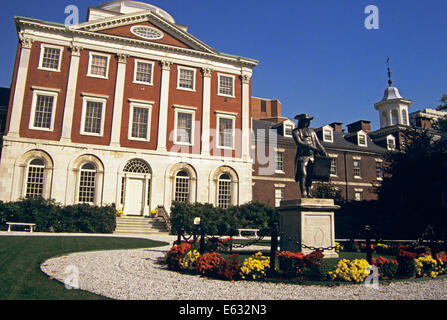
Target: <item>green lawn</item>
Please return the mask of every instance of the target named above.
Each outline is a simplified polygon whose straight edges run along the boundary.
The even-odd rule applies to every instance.
[[[105,299],[104,297],[80,290],[68,290],[62,283],[50,279],[40,271],[40,265],[46,260],[50,258],[76,252],[107,250],[132,249],[155,247],[167,244],[166,243],[144,239],[116,237],[104,237],[48,236],[0,236],[0,300],[16,300],[41,299],[48,300],[65,299],[69,300],[82,299]]]

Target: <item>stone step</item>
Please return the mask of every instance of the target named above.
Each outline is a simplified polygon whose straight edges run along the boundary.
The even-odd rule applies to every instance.
[[[121,217],[117,217],[116,222],[116,228],[114,233],[125,234],[146,234],[163,233],[167,233],[168,230],[164,221],[161,217],[152,218],[148,217],[136,216],[123,216]]]

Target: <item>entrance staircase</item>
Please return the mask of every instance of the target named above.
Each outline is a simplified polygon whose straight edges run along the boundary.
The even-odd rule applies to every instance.
[[[116,228],[114,232],[116,234],[156,234],[167,233],[169,232],[168,227],[163,217],[156,217],[156,218],[137,216],[122,216],[116,218]]]

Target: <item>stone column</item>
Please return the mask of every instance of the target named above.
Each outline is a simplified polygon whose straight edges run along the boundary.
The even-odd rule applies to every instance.
[[[250,75],[246,74],[242,74],[241,78],[242,82],[242,160],[249,160],[250,156],[250,121],[249,117],[250,97],[250,89],[249,85],[250,81]]]
[[[318,248],[335,247],[334,210],[339,209],[339,206],[335,205],[332,199],[301,198],[303,199],[298,199],[281,201],[279,209],[280,213],[280,245],[281,251],[304,252],[302,253],[307,254],[314,251],[301,245]],[[324,258],[334,258],[339,256],[334,249],[323,251]]]
[[[160,104],[158,130],[157,151],[166,151],[167,124],[168,116],[168,106],[169,92],[170,74],[170,70],[172,65],[171,61],[164,60],[160,62],[162,67],[161,83]]]
[[[117,71],[115,93],[113,115],[111,136],[111,140],[110,145],[117,147],[120,145],[121,126],[124,92],[126,66],[128,55],[122,54],[117,54],[118,60],[118,66]]]
[[[210,111],[211,89],[211,79],[212,69],[208,68],[202,68],[203,78],[203,95],[202,118],[201,154],[205,156],[210,155]]]
[[[71,59],[68,80],[66,98],[64,109],[64,112],[62,128],[61,141],[66,142],[71,142],[71,133],[72,129],[73,113],[76,95],[76,91],[78,75],[80,57],[80,53],[82,48],[78,46],[73,45],[70,47],[71,51]]]
[[[16,80],[15,88],[15,92],[10,94],[14,94],[14,98],[12,104],[12,109],[8,133],[8,137],[19,137],[20,122],[21,120],[23,103],[29,63],[33,40],[20,34],[20,40],[22,45]]]

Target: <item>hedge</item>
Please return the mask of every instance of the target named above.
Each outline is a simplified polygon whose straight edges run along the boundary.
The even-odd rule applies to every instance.
[[[81,204],[66,206],[61,206],[54,201],[41,198],[26,198],[17,201],[4,203],[0,201],[0,229],[7,230],[6,222],[24,222],[36,224],[35,231],[42,232],[58,232],[81,233],[113,233],[116,226],[116,209],[111,205],[99,207],[87,204]]]
[[[194,224],[194,218],[201,217],[201,226],[205,231],[206,234],[213,235],[237,235],[237,228],[255,228],[261,230],[260,234],[266,234],[272,226],[279,224],[279,213],[273,208],[267,205],[257,202],[252,202],[239,206],[233,206],[226,209],[220,208],[209,204],[193,203],[195,204],[174,202],[171,208],[171,218],[172,232],[177,233],[180,231],[192,234],[199,231]]]

